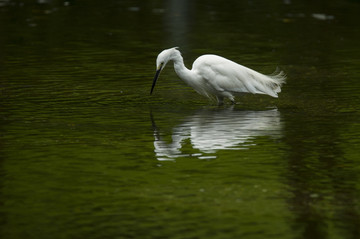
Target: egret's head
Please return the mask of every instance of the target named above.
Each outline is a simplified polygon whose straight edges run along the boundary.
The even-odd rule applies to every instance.
[[[157,71],[158,69],[162,70],[168,62],[174,58],[179,52],[177,49],[179,47],[173,47],[175,48],[166,49],[161,52],[158,56],[156,62]]]
[[[162,70],[169,61],[174,59],[176,56],[180,54],[180,52],[176,49],[179,47],[175,47],[173,48],[167,49],[162,51],[158,56],[156,62],[156,73],[153,82],[150,94],[152,94],[154,88],[157,80]]]

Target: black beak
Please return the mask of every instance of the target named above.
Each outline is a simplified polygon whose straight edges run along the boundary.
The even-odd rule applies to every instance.
[[[161,71],[161,66],[156,72],[155,76],[153,80],[152,89],[151,87],[150,95],[151,95],[155,86],[157,80],[159,76]]]

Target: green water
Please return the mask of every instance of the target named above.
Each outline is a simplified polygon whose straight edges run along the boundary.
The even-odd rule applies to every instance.
[[[201,1],[20,1],[2,0],[0,7],[0,238],[283,238],[360,238],[360,58],[359,1]],[[286,72],[288,79],[278,99],[260,95],[249,95],[238,98],[239,104],[218,107],[215,103],[199,95],[178,79],[170,64],[163,72],[151,97],[149,93],[155,70],[155,58],[162,49],[179,45],[188,68],[200,54],[215,53],[267,74],[273,72],[277,66]]]

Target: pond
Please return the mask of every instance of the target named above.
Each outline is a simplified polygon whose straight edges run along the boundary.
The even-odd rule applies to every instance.
[[[360,238],[360,60],[359,1],[301,1],[297,0],[245,1],[96,1],[0,0],[0,128],[0,238],[281,238]],[[170,62],[160,76],[153,94],[149,94],[156,67],[155,60],[161,50],[178,45],[188,68],[199,55],[211,53],[220,55],[265,74],[271,74],[278,67],[287,74],[287,81],[277,99],[262,95],[245,95],[237,98],[238,105],[226,103],[221,106],[197,93],[178,78]]]

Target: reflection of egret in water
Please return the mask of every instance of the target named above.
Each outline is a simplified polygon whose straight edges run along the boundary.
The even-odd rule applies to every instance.
[[[185,122],[173,128],[172,137],[172,141],[170,142],[164,140],[155,124],[153,117],[152,120],[155,139],[154,141],[155,153],[158,160],[174,160],[175,158],[189,156],[197,157],[201,159],[208,158],[216,158],[215,152],[222,149],[235,150],[248,149],[251,145],[257,145],[253,142],[256,137],[263,136],[279,137],[281,133],[281,127],[280,114],[276,109],[263,111],[236,111],[231,108],[223,110],[202,110],[187,118]],[[198,150],[197,153],[189,154],[184,154],[181,149],[189,140],[192,148]]]

